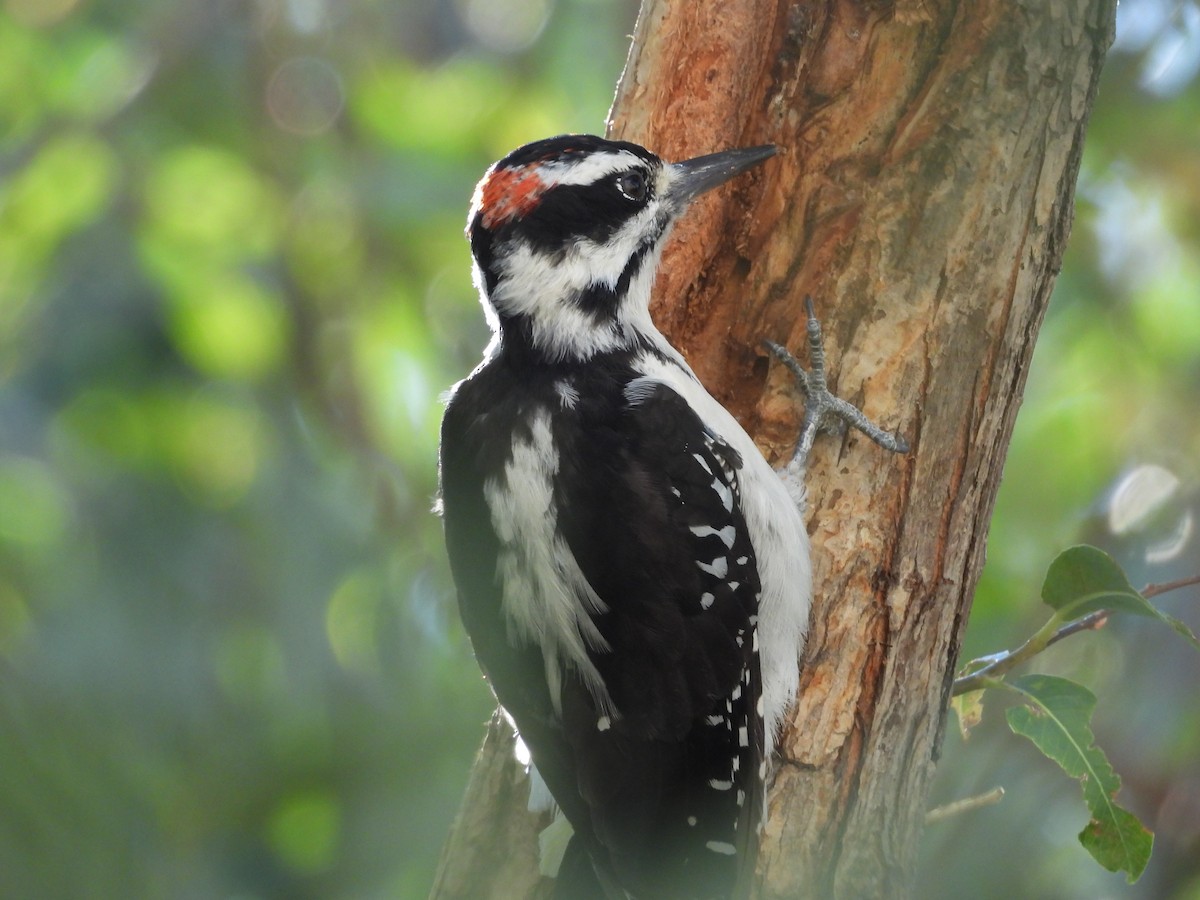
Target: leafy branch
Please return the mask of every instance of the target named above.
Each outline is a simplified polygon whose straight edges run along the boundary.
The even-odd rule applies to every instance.
[[[1200,576],[1134,590],[1118,563],[1098,548],[1082,545],[1065,550],[1052,562],[1042,588],[1042,599],[1054,611],[1045,624],[1018,648],[971,661],[952,685],[953,702],[964,737],[982,716],[982,694],[985,689],[997,689],[1016,696],[1021,702],[1005,711],[1010,730],[1027,738],[1081,785],[1091,819],[1078,836],[1081,843],[1101,865],[1110,871],[1124,871],[1131,883],[1141,876],[1150,857],[1154,836],[1134,815],[1115,803],[1120,781],[1101,749],[1095,746],[1090,721],[1097,699],[1087,688],[1061,677],[1033,674],[1009,681],[1004,678],[1010,671],[1070,635],[1103,627],[1110,615],[1119,611],[1158,619],[1199,650],[1200,641],[1185,624],[1154,607],[1147,598],[1200,582]]]
[[[1088,590],[1075,594],[1060,606],[1042,627],[1017,648],[974,660],[963,667],[967,673],[955,679],[951,696],[959,696],[988,687],[987,681],[1002,676],[1061,640],[1080,632],[1100,630],[1113,612],[1123,611],[1159,619],[1199,649],[1200,642],[1185,624],[1152,606],[1147,599],[1175,590],[1200,583],[1200,575],[1165,583],[1147,585],[1140,592],[1132,588],[1120,567],[1106,554],[1094,547],[1081,545],[1067,550],[1052,563],[1043,588],[1043,599],[1054,608],[1052,599],[1070,594],[1070,585],[1061,583],[1072,578],[1077,586],[1088,581]],[[1080,614],[1082,610],[1106,598],[1109,604]]]

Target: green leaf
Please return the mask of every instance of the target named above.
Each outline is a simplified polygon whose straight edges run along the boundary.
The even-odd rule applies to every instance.
[[[1012,706],[1007,712],[1007,720],[1014,733],[1025,736],[1069,775],[1079,780],[1092,819],[1079,835],[1080,842],[1102,866],[1110,871],[1125,871],[1131,884],[1140,877],[1150,857],[1154,837],[1133,814],[1117,805],[1114,798],[1120,787],[1120,780],[1101,750],[1095,746],[1090,720],[1096,701],[1095,696],[1084,687],[1066,679],[1044,675],[1028,675],[1005,685],[1022,696],[1025,705]]]
[[[98,218],[107,206],[117,185],[118,159],[105,141],[86,131],[58,136],[48,140],[29,164],[10,181],[1,221],[26,238],[52,245]]]
[[[1119,610],[1141,615],[1153,615],[1152,608],[1130,583],[1120,566],[1107,554],[1097,548],[1079,544],[1060,553],[1051,564],[1042,588],[1042,598],[1047,605],[1062,613],[1064,618],[1075,618],[1100,609]]]
[[[1133,813],[1113,803],[1111,805],[1111,818],[1107,820],[1094,818],[1079,834],[1080,843],[1107,871],[1127,871],[1127,881],[1132,884],[1140,877],[1151,855],[1154,836]]]
[[[1050,565],[1042,589],[1043,601],[1059,613],[1062,620],[1071,620],[1098,610],[1118,611],[1155,618],[1169,627],[1200,651],[1200,641],[1184,623],[1160,611],[1129,583],[1127,576],[1114,559],[1100,549],[1087,545],[1078,545],[1061,552]]]
[[[1190,643],[1197,649],[1200,650],[1200,641],[1195,634],[1185,623],[1178,619],[1160,611],[1155,609],[1156,617],[1165,623],[1174,631]]]

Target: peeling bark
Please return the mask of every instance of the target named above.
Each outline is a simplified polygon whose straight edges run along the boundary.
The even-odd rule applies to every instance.
[[[761,898],[859,898],[900,896],[911,881],[927,794],[941,743],[951,682],[973,592],[984,560],[988,523],[1036,338],[1069,231],[1084,131],[1115,16],[1115,0],[907,0],[903,2],[748,0],[645,0],[609,129],[672,160],[737,146],[776,142],[782,154],[702,203],[679,226],[656,284],[655,318],[717,397],[735,413],[772,459],[787,455],[798,425],[798,407],[786,373],[760,349],[764,337],[803,348],[803,297],[812,294],[825,328],[831,387],[876,421],[907,436],[914,450],[904,459],[881,452],[858,434],[818,441],[808,478],[816,595],[797,708],[783,740],[759,869]],[[514,770],[496,749],[505,739],[494,722],[445,854],[433,897],[544,896],[530,879],[533,819],[514,808],[524,796],[494,770]]]

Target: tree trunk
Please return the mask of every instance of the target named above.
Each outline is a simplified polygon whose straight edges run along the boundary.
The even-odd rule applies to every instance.
[[[950,687],[971,599],[983,563],[989,518],[1034,344],[1068,235],[1084,129],[1113,27],[1116,0],[828,0],[645,0],[611,117],[610,131],[673,159],[773,141],[782,153],[683,219],[656,283],[655,318],[717,398],[730,408],[774,459],[787,454],[799,423],[793,386],[760,348],[765,337],[803,348],[802,298],[811,293],[825,329],[831,388],[914,445],[907,458],[885,454],[856,433],[818,441],[807,474],[816,595],[796,710],[781,745],[759,869],[761,898],[861,898],[902,896],[911,881],[930,781],[940,751]],[[504,730],[493,722],[434,885],[434,898],[542,897],[547,884],[533,885],[536,822],[519,810],[526,791],[513,789],[517,769],[504,754]]]

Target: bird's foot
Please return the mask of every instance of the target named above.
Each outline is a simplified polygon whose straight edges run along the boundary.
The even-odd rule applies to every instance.
[[[846,424],[856,428],[882,447],[892,452],[907,453],[910,445],[899,435],[887,431],[870,421],[863,412],[848,402],[835,396],[828,390],[824,366],[825,360],[821,328],[816,316],[811,297],[806,297],[807,330],[811,371],[805,370],[792,354],[780,344],[765,340],[764,345],[792,372],[800,389],[806,397],[805,410],[800,436],[792,461],[793,466],[804,464],[819,432],[836,431]]]

